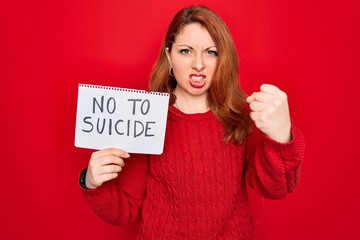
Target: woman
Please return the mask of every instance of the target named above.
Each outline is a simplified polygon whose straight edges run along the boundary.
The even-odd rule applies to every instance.
[[[254,232],[246,188],[246,182],[260,195],[268,198],[277,199],[285,197],[293,191],[299,179],[299,173],[304,151],[304,141],[300,130],[293,125],[290,118],[286,94],[276,87],[268,84],[262,85],[259,91],[246,98],[238,83],[238,60],[234,43],[226,26],[219,16],[206,7],[198,6],[180,10],[172,21],[162,45],[160,54],[154,66],[150,81],[150,90],[171,93],[163,155],[131,155],[120,149],[103,149],[92,154],[87,170],[83,171],[81,180],[82,190],[90,206],[103,219],[113,224],[124,225],[141,217],[141,224],[137,239],[254,239]]]

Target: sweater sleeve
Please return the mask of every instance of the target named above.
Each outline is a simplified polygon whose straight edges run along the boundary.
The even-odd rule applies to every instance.
[[[246,172],[246,179],[250,187],[254,189],[260,196],[273,199],[280,199],[285,197],[294,190],[300,179],[300,171],[304,156],[305,143],[304,142],[304,137],[299,128],[292,124],[291,133],[292,131],[292,140],[287,143],[280,143],[272,139],[261,133],[258,129],[254,127],[254,131],[249,136],[246,143],[246,154],[245,158]]]
[[[98,188],[92,190],[81,188],[82,193],[89,205],[100,218],[109,223],[115,225],[125,225],[132,221],[136,220],[139,216],[140,208],[145,194],[146,182],[148,167],[148,155],[132,154],[130,158],[125,160],[125,166],[117,178],[106,182]]]

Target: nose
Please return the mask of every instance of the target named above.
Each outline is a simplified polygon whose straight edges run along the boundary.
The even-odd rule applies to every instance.
[[[194,57],[192,64],[192,68],[199,72],[205,68],[205,63],[202,55],[200,54],[196,54]]]

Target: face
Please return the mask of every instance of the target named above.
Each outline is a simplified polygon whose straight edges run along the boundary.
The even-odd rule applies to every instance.
[[[206,95],[212,81],[213,75],[215,71],[217,62],[217,49],[210,35],[206,29],[199,24],[193,23],[185,26],[181,32],[176,36],[175,41],[172,46],[171,52],[167,48],[167,56],[169,63],[172,67],[174,76],[177,82],[177,86],[175,90],[178,94],[180,91],[183,96],[191,96]]]

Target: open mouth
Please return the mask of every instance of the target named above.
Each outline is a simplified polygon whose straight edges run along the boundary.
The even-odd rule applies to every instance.
[[[191,74],[190,77],[189,81],[191,86],[194,88],[201,88],[205,85],[206,77],[205,75],[199,74]]]

